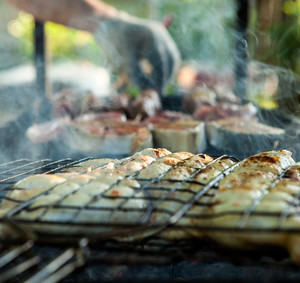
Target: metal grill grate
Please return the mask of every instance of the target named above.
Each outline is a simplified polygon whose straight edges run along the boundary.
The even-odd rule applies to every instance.
[[[86,261],[86,257],[84,253],[84,248],[85,244],[83,240],[80,242],[78,247],[65,248],[49,246],[42,246],[32,241],[28,241],[22,244],[11,246],[5,249],[1,248],[0,263],[0,276],[1,282],[11,281],[42,282],[56,282],[65,277],[76,269],[82,266]]]
[[[170,180],[165,178],[169,172],[181,166],[184,161],[172,167],[167,171],[156,178],[150,179],[142,179],[138,177],[139,171],[126,176],[125,179],[136,179],[142,186],[129,196],[111,196],[106,194],[113,190],[122,180],[118,180],[102,192],[92,198],[88,203],[78,206],[73,205],[71,206],[61,204],[67,197],[74,193],[67,194],[51,205],[40,205],[33,208],[30,206],[34,201],[51,192],[55,186],[32,198],[26,201],[21,201],[6,196],[2,194],[1,198],[16,203],[16,207],[10,210],[6,215],[5,221],[23,211],[31,212],[40,209],[45,209],[41,214],[32,220],[18,219],[17,223],[26,223],[26,225],[39,223],[41,225],[65,225],[89,227],[97,227],[101,226],[108,227],[120,228],[119,231],[115,229],[107,233],[101,233],[101,237],[110,238],[117,234],[132,233],[133,229],[137,231],[144,231],[155,228],[162,228],[176,224],[181,217],[197,217],[197,215],[190,216],[186,214],[192,206],[197,206],[210,205],[209,201],[203,202],[198,201],[204,196],[211,197],[215,194],[209,192],[217,189],[217,184],[224,176],[232,171],[238,164],[238,163],[225,170],[219,174],[207,184],[193,180],[194,177],[210,165],[218,161],[226,159],[233,159],[233,157],[226,156],[216,157],[210,164],[196,170],[190,176],[183,180],[179,181]],[[2,171],[11,175],[0,180],[0,184],[2,184],[1,191],[5,192],[13,190],[11,185],[22,177],[36,173],[54,173],[63,172],[64,169],[76,166],[79,163],[89,159],[84,159],[76,161],[67,159],[56,161],[44,160],[37,162],[31,162],[23,160],[16,162],[15,167]],[[108,215],[104,220],[95,222],[83,221],[78,221],[78,217],[85,211],[106,211]],[[120,223],[111,223],[111,219],[119,212],[140,213],[140,220],[133,223],[127,223],[123,221]],[[42,219],[52,209],[63,209],[73,213],[72,219],[67,220],[54,219],[56,220]],[[117,199],[121,202],[114,208],[91,206],[99,199]],[[146,208],[125,207],[130,200],[142,200],[148,203]],[[166,215],[164,223],[154,224],[149,221],[151,216],[155,213]],[[169,201],[176,204],[180,209],[174,211],[158,207],[165,201]],[[186,189],[182,189],[186,183],[192,183],[203,187],[198,193]],[[173,183],[172,188],[167,188],[162,185],[151,187],[155,184],[159,184],[162,180],[168,183]],[[190,194],[189,200],[183,200],[182,194]],[[150,191],[156,191],[161,196],[157,197],[151,195]],[[169,198],[174,192],[178,193],[178,197]],[[191,228],[187,226],[185,227],[178,225],[178,229]],[[145,192],[142,196],[138,193]],[[61,230],[58,237],[62,236]],[[79,238],[86,235],[78,235]],[[72,237],[76,234],[72,232]],[[126,162],[128,158],[122,161]]]
[[[218,227],[199,224],[196,229],[220,231],[230,231],[243,233],[248,231],[263,232],[289,232],[300,233],[299,229],[288,229],[281,226],[285,219],[291,215],[287,209],[281,214],[269,212],[254,212],[255,207],[261,199],[257,199],[245,212],[227,211],[218,215],[203,215],[188,214],[191,208],[197,206],[210,206],[219,182],[223,177],[231,172],[241,162],[229,156],[214,157],[212,162],[201,168],[195,170],[186,179],[175,181],[166,177],[170,171],[180,167],[184,161],[174,166],[159,177],[152,179],[139,178],[139,171],[128,175],[124,178],[138,180],[141,185],[132,195],[124,197],[120,196],[116,197],[105,195],[119,184],[120,180],[116,181],[105,190],[91,199],[88,203],[80,206],[69,206],[60,204],[69,194],[50,205],[45,206],[29,207],[35,200],[51,192],[55,186],[27,201],[20,201],[7,197],[6,193],[11,190],[14,183],[27,176],[34,174],[44,174],[65,172],[67,168],[75,168],[79,163],[90,160],[88,158],[77,160],[65,159],[56,161],[48,160],[33,161],[27,160],[20,160],[0,165],[0,199],[9,200],[18,204],[1,221],[17,231],[21,237],[16,239],[1,239],[2,246],[0,258],[0,279],[10,280],[14,278],[30,278],[30,282],[41,282],[41,280],[58,281],[85,264],[93,262],[104,264],[137,264],[166,265],[186,259],[211,259],[211,254],[199,252],[206,245],[193,241],[180,241],[170,242],[154,236],[134,242],[123,243],[111,238],[125,236],[135,233],[146,233],[150,230],[170,227],[181,230],[195,228],[195,226],[180,224],[181,218],[206,219],[223,216],[225,214],[232,215],[236,214],[240,216],[239,227]],[[212,164],[227,159],[233,160],[235,164],[220,172],[207,183],[195,181],[194,177]],[[244,226],[250,215],[278,216],[278,227],[268,228],[255,227],[249,228]],[[53,209],[63,209],[74,212],[71,220],[43,220],[44,216]],[[113,223],[111,221],[115,214],[125,212],[139,213],[140,217],[137,222]],[[80,221],[80,215],[86,211],[98,212],[107,211],[107,217],[101,221],[94,222]],[[90,235],[87,239],[83,232],[69,233],[65,230],[54,231],[58,227],[81,227],[81,229],[107,228],[107,231],[100,230]],[[92,204],[99,199],[115,199],[119,199],[119,203],[115,208],[93,207]],[[43,208],[44,212],[32,220],[11,218],[23,211],[31,212]],[[56,228],[51,231],[32,233],[25,228],[31,225],[39,225],[52,226]],[[129,208],[125,205],[132,199],[147,201],[147,208]],[[156,212],[165,216],[163,222],[152,224],[149,220]],[[159,207],[165,201],[175,202],[178,209],[174,210]],[[201,186],[201,190],[197,192],[184,188],[187,183]],[[285,170],[271,186],[275,185],[278,181],[285,177]],[[45,260],[42,255],[45,248],[49,257]],[[152,196],[151,191],[159,192],[158,196]],[[291,206],[297,204],[298,194]],[[178,193],[177,197],[170,198],[174,192]],[[186,198],[181,198],[183,193]],[[124,158],[123,162],[129,160]],[[170,187],[165,187],[167,183]],[[143,195],[138,194],[143,191]]]
[[[26,160],[21,160],[1,165],[0,198],[16,203],[16,207],[10,211],[2,221],[6,221],[12,216],[18,215],[21,211],[33,212],[44,208],[43,212],[33,219],[17,219],[18,223],[49,225],[53,225],[56,227],[60,225],[65,225],[89,227],[109,227],[120,228],[119,231],[115,229],[107,233],[102,233],[101,237],[105,237],[110,238],[119,233],[123,234],[127,232],[132,233],[133,229],[137,231],[144,231],[155,228],[162,228],[176,225],[176,229],[186,229],[195,228],[195,226],[183,225],[177,222],[182,218],[205,219],[220,217],[226,215],[241,215],[238,227],[234,226],[220,227],[205,225],[200,223],[196,227],[199,229],[206,229],[231,231],[240,232],[252,231],[257,232],[300,232],[299,228],[290,228],[282,227],[282,223],[292,214],[288,208],[281,213],[265,211],[255,211],[255,207],[259,204],[263,197],[254,200],[247,210],[243,211],[228,211],[206,215],[202,213],[198,215],[188,213],[192,206],[210,206],[212,203],[212,198],[220,180],[238,166],[239,162],[226,169],[222,171],[206,184],[194,180],[193,178],[215,162],[226,159],[234,159],[233,157],[225,156],[215,157],[213,161],[205,166],[196,170],[183,180],[171,180],[165,178],[169,172],[181,166],[184,161],[174,166],[170,169],[156,178],[150,179],[145,179],[139,178],[139,171],[133,173],[126,176],[125,179],[135,179],[141,184],[140,188],[136,189],[134,193],[128,196],[113,196],[106,194],[115,188],[122,180],[118,180],[100,193],[91,198],[88,202],[82,205],[65,205],[61,203],[75,191],[65,195],[55,202],[50,205],[41,205],[33,207],[29,206],[36,200],[50,193],[56,187],[54,186],[49,189],[26,201],[21,201],[6,196],[7,191],[12,191],[11,185],[22,178],[29,175],[37,173],[42,173],[46,174],[64,172],[64,169],[76,167],[76,164],[88,160],[88,158],[75,161],[69,159],[65,159],[57,161],[45,160],[33,162]],[[250,215],[275,216],[279,219],[277,227],[270,228],[256,227],[244,227]],[[51,209],[63,209],[73,214],[72,218],[67,220],[61,219],[52,220],[48,218],[44,218]],[[139,213],[139,220],[134,222],[127,222],[116,223],[111,221],[116,214],[125,212],[132,213]],[[101,212],[105,211],[107,215],[104,219],[91,222],[87,221],[79,221],[80,215],[86,211],[93,212]],[[119,200],[119,204],[113,208],[109,207],[105,207],[93,206],[93,203],[101,199]],[[125,206],[132,200],[142,200],[147,202],[147,206],[142,208]],[[166,216],[164,223],[151,223],[150,218],[156,213]],[[198,193],[184,188],[187,183],[202,186]],[[168,201],[172,204],[176,204],[177,210],[159,207],[164,201]],[[287,168],[271,185],[269,189],[285,176],[285,172],[290,168]],[[294,206],[298,204],[299,195],[296,195],[290,205]],[[170,198],[175,191],[179,196]],[[153,191],[158,192],[157,196],[151,195]],[[190,195],[187,200],[182,195]],[[299,214],[299,211],[294,211],[293,215]],[[61,230],[58,237],[62,236]],[[170,185],[166,188],[164,184]],[[128,157],[122,161],[127,161]],[[81,237],[86,235],[77,235]],[[143,191],[143,195],[139,194]]]

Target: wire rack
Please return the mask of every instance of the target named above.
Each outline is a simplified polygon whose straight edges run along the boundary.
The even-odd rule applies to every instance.
[[[0,165],[0,198],[16,203],[15,208],[11,209],[2,221],[7,221],[11,225],[10,218],[24,211],[33,211],[41,209],[45,210],[33,219],[17,219],[17,223],[63,226],[67,225],[89,227],[114,227],[114,230],[106,233],[101,230],[101,237],[109,239],[119,234],[133,233],[133,229],[143,231],[155,228],[171,227],[175,229],[190,229],[195,227],[186,224],[182,225],[179,220],[183,218],[206,219],[220,217],[226,215],[240,215],[239,225],[219,227],[201,224],[197,224],[196,228],[242,232],[252,231],[257,232],[300,232],[300,228],[285,228],[281,225],[291,214],[289,208],[297,205],[300,195],[296,194],[285,211],[279,212],[255,211],[255,207],[259,204],[263,197],[254,200],[248,208],[240,211],[228,210],[224,212],[211,214],[188,214],[191,208],[197,206],[209,206],[213,204],[212,199],[218,187],[218,183],[228,174],[234,170],[240,163],[236,158],[225,156],[214,157],[213,161],[203,167],[194,170],[183,181],[165,178],[169,172],[181,166],[182,161],[156,178],[144,179],[139,177],[140,170],[128,175],[123,179],[119,179],[102,192],[91,198],[88,202],[81,205],[65,205],[61,202],[74,193],[66,194],[58,200],[50,205],[40,205],[33,208],[29,206],[35,201],[51,192],[55,186],[26,201],[21,201],[6,196],[8,191],[15,190],[12,186],[15,182],[27,176],[39,173],[46,174],[63,172],[67,168],[77,168],[77,164],[90,159],[86,158],[78,160],[64,159],[56,161],[46,160],[35,161],[21,160]],[[213,164],[228,159],[234,160],[235,163],[228,168],[220,171],[207,183],[197,181],[193,178]],[[278,217],[278,226],[273,228],[255,227],[244,227],[250,215],[256,215]],[[135,179],[142,185],[128,196],[117,196],[106,194],[115,188],[124,179]],[[52,209],[63,209],[73,214],[70,220],[58,219],[52,220],[44,217]],[[87,211],[96,212],[105,212],[106,217],[96,221],[90,222],[86,220],[80,221],[80,215]],[[137,220],[133,222],[127,220],[116,223],[111,221],[117,213],[135,213],[139,215]],[[118,205],[113,207],[101,207],[91,205],[101,199],[119,200]],[[129,207],[125,204],[132,200],[144,200],[148,204],[142,208],[138,207]],[[165,220],[158,223],[152,223],[151,216],[156,213],[163,215]],[[200,185],[202,189],[196,192],[184,187],[188,184]],[[288,166],[269,187],[273,187],[284,177]],[[176,209],[170,209],[166,206],[160,207],[167,200],[171,206],[175,204]],[[296,210],[292,215],[299,214]],[[63,234],[60,230],[59,237]],[[80,238],[86,234],[79,235]],[[128,158],[122,160],[126,162]],[[172,196],[177,193],[176,197]]]
[[[101,193],[90,199],[91,200],[83,205],[63,205],[61,202],[73,193],[67,194],[51,205],[40,205],[33,208],[30,205],[39,198],[48,194],[55,188],[55,186],[32,198],[26,201],[21,201],[6,196],[7,192],[16,189],[11,187],[15,182],[29,175],[40,173],[46,174],[63,172],[67,168],[76,168],[76,165],[89,159],[83,159],[75,161],[68,159],[56,161],[44,160],[33,162],[22,160],[2,165],[3,171],[1,172],[4,177],[0,182],[2,195],[1,198],[16,203],[16,207],[10,210],[6,217],[1,221],[6,221],[10,225],[15,225],[10,219],[14,216],[23,211],[32,211],[44,208],[43,213],[31,220],[25,219],[18,219],[16,223],[47,225],[47,226],[54,225],[55,227],[63,225],[90,227],[114,227],[114,230],[106,233],[101,230],[101,237],[110,239],[111,237],[128,233],[132,234],[133,231],[146,231],[152,229],[162,229],[168,226],[173,226],[183,217],[191,217],[196,218],[200,216],[194,215],[190,216],[186,214],[192,206],[207,206],[212,203],[208,201],[204,202],[198,201],[204,196],[211,198],[217,188],[218,182],[238,165],[238,163],[223,171],[220,171],[218,175],[206,184],[193,180],[193,178],[208,166],[217,161],[235,158],[227,156],[215,157],[213,161],[206,166],[196,170],[183,180],[170,180],[165,178],[169,172],[179,167],[180,163],[174,166],[156,178],[148,179],[143,179],[138,177],[139,171],[126,176],[125,179],[136,179],[142,186],[129,196],[116,196],[106,195],[111,191],[122,181],[118,180]],[[43,219],[51,209],[63,209],[73,213],[72,219],[68,220],[55,219],[55,220]],[[107,216],[103,219],[95,222],[90,222],[86,220],[83,222],[78,220],[80,214],[87,211],[100,212],[105,211]],[[121,213],[135,213],[139,213],[139,218],[134,223],[124,221],[117,223],[111,221],[116,214]],[[119,204],[113,208],[109,207],[96,207],[91,205],[99,199],[119,199]],[[142,208],[130,207],[125,206],[132,199],[147,201],[147,206]],[[159,223],[151,223],[150,219],[155,212],[164,216],[165,220]],[[198,185],[202,187],[199,192],[194,192],[188,189],[182,188],[188,183]],[[176,211],[160,206],[164,201],[169,201],[177,207]],[[193,228],[186,225],[183,227],[179,224],[174,229]],[[82,237],[86,234],[77,234],[73,231],[71,236],[76,237]],[[174,192],[178,193],[178,196],[170,198]],[[156,196],[152,195],[152,191],[158,192]],[[171,184],[172,188],[164,187]],[[183,198],[182,194],[190,196]],[[145,192],[142,196],[138,193]],[[61,230],[58,237],[61,238]],[[122,161],[126,162],[128,158]],[[202,227],[205,229],[210,227]]]
[[[49,174],[63,172],[69,168],[76,168],[79,163],[90,160],[86,158],[78,160],[64,159],[55,161],[47,160],[32,161],[24,159],[0,165],[0,198],[9,200],[17,204],[1,221],[17,232],[20,237],[0,240],[2,244],[0,259],[0,276],[3,281],[10,280],[19,276],[26,277],[32,282],[41,282],[41,280],[58,281],[91,261],[106,264],[141,264],[164,265],[179,261],[188,258],[204,258],[203,254],[199,255],[194,247],[199,247],[199,242],[193,240],[179,241],[167,241],[154,235],[132,242],[120,242],[117,237],[125,237],[134,233],[147,233],[156,229],[161,230],[170,228],[181,231],[187,229],[194,229],[245,233],[250,231],[255,232],[287,232],[300,233],[300,228],[284,228],[280,226],[291,213],[287,210],[281,213],[261,212],[256,212],[255,208],[261,199],[256,199],[248,209],[242,212],[234,211],[227,211],[217,215],[202,215],[189,214],[190,209],[196,206],[202,207],[212,205],[212,199],[222,178],[231,172],[239,165],[240,161],[230,156],[213,157],[212,162],[201,168],[195,170],[183,180],[172,180],[167,178],[167,174],[183,164],[178,164],[155,179],[147,179],[139,178],[139,171],[126,176],[125,179],[136,179],[141,185],[132,195],[113,197],[106,194],[119,184],[119,179],[103,192],[93,197],[89,202],[79,206],[69,206],[60,204],[68,195],[50,205],[31,208],[31,204],[39,198],[50,193],[56,186],[26,201],[18,201],[6,196],[7,192],[11,191],[13,184],[27,176],[34,174]],[[218,227],[200,224],[196,226],[181,224],[182,218],[207,219],[226,215],[236,215],[240,217],[239,226]],[[230,159],[234,162],[226,169],[222,170],[206,183],[195,181],[194,177],[213,163]],[[278,220],[278,226],[273,228],[245,227],[246,222],[250,215],[276,216]],[[73,217],[68,220],[44,220],[44,216],[53,209],[62,209],[73,212]],[[80,221],[80,214],[90,210],[94,213],[105,211],[106,217],[96,222]],[[138,221],[117,223],[110,220],[118,213],[139,213]],[[115,208],[95,207],[90,205],[100,199],[114,199],[119,198],[118,204]],[[42,214],[31,220],[14,218],[22,211],[32,211],[43,208]],[[125,207],[131,199],[147,201],[147,206],[143,208]],[[54,228],[43,232],[33,232],[25,227],[34,227],[35,224]],[[150,220],[155,213],[163,215],[164,221],[152,224]],[[184,188],[187,183],[201,186],[201,190],[197,192]],[[165,200],[176,204],[176,210],[160,206]],[[58,229],[58,227],[81,227],[69,234],[68,229]],[[273,186],[284,177],[287,169],[270,185]],[[295,195],[295,201],[289,205],[295,205],[299,196]],[[51,255],[46,259],[42,258],[44,254]],[[89,229],[94,233],[83,233]],[[176,197],[169,198],[176,192]],[[159,193],[152,195],[153,190]]]

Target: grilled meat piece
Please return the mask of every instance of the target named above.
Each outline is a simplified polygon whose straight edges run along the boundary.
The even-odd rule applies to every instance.
[[[208,142],[217,149],[228,150],[231,152],[236,152],[240,153],[240,156],[250,155],[262,151],[270,149],[276,149],[276,145],[284,138],[285,131],[282,129],[273,127],[254,121],[249,121],[235,117],[230,117],[232,118],[223,119],[206,123],[206,131]]]
[[[63,132],[67,126],[72,125],[72,121],[68,115],[64,117],[56,118],[50,121],[38,124],[34,124],[27,129],[26,134],[31,141],[35,143],[45,143],[53,140],[60,137]],[[91,113],[81,115],[77,117],[76,121],[89,122],[87,121],[99,120],[122,121],[126,121],[125,115],[119,112],[115,112],[111,112]]]
[[[91,155],[103,155],[107,154],[116,155],[129,155],[138,151],[152,146],[152,136],[150,131],[144,126],[134,122],[121,122],[112,120],[98,119],[90,120],[76,119],[66,126],[62,136],[62,140],[66,146],[75,152],[79,152]]]
[[[250,103],[245,105],[238,105],[226,103],[220,103],[213,106],[204,106],[196,110],[193,115],[197,120],[206,121],[211,121],[229,118],[234,117],[241,118],[247,121],[253,121],[257,120],[256,113],[257,115],[257,110],[254,105]]]
[[[144,90],[139,97],[135,98],[129,105],[127,112],[129,114],[129,118],[134,119],[143,120],[149,117],[155,116],[157,112],[161,110],[161,104],[159,94],[154,90]]]
[[[65,127],[69,122],[70,124],[70,119],[69,117],[65,117],[63,118],[58,118],[51,121],[38,124],[34,124],[27,129],[26,134],[26,135],[32,142],[37,143],[45,143],[53,140],[59,137],[62,133]]]
[[[160,111],[154,116],[150,117],[143,122],[143,124],[148,125],[159,123],[172,122],[179,121],[193,120],[193,116],[191,115],[185,114],[181,112],[173,111]]]
[[[193,153],[202,152],[206,149],[206,140],[204,123],[203,122],[188,120],[180,120],[174,122],[154,123],[152,128],[153,142],[154,146],[159,147],[165,147],[172,151],[183,150],[193,152]]]
[[[210,89],[204,86],[202,86],[197,88],[193,91],[184,95],[182,102],[182,107],[183,111],[187,112],[192,114],[193,113],[198,109],[204,106],[211,105],[215,105],[216,103],[216,93],[214,92]]]
[[[219,103],[223,103],[236,105],[240,105],[241,103],[240,99],[234,94],[230,87],[223,85],[215,85],[213,88],[215,91],[217,95],[217,102]]]
[[[94,109],[103,109],[105,103],[102,98],[97,96],[90,92],[80,92],[73,89],[63,89],[62,91],[56,94],[52,98],[54,116],[68,116],[74,118],[83,114],[91,111]]]
[[[122,93],[110,101],[111,109],[118,110],[116,111],[121,111],[126,114],[129,119],[143,120],[149,117],[156,115],[157,112],[161,110],[161,104],[159,95],[156,90],[149,89],[147,90],[142,90],[139,96],[135,98],[131,95],[127,93]]]

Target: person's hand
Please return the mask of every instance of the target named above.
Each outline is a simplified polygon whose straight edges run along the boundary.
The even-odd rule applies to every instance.
[[[96,31],[95,35],[101,46],[106,57],[114,71],[125,74],[129,77],[131,83],[138,86],[141,89],[156,89],[161,96],[164,87],[169,79],[173,76],[179,67],[180,57],[179,52],[174,42],[163,24],[150,20],[145,20],[124,14],[120,14],[120,16],[103,20],[99,25],[99,29]],[[144,61],[151,64],[147,74],[140,63]]]

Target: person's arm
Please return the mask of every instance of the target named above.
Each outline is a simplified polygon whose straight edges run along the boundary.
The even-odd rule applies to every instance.
[[[6,0],[8,3],[17,8],[33,15],[37,19],[44,22],[50,21],[64,25],[69,27],[83,30],[94,33],[99,26],[100,19],[112,18],[117,17],[119,12],[113,7],[103,2],[96,0]]]
[[[44,22],[50,21],[70,27],[87,31],[92,33],[98,41],[111,64],[111,67],[120,74],[126,74],[130,82],[142,89],[155,89],[162,95],[164,87],[168,81],[176,72],[178,68],[180,60],[180,55],[176,45],[163,24],[158,22],[139,18],[129,15],[101,1],[95,0],[5,0],[10,4],[24,11],[32,14],[37,19]],[[152,67],[152,74],[145,74],[140,63],[144,60],[148,61]]]

